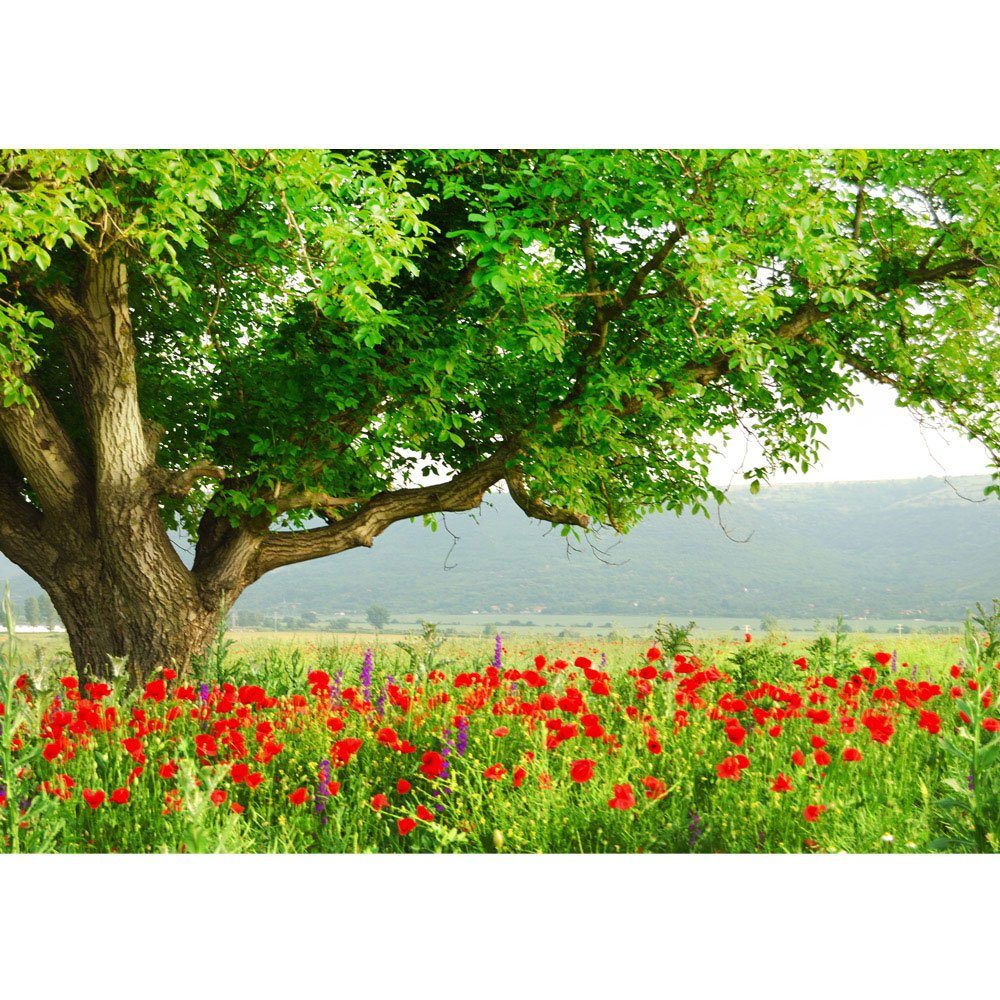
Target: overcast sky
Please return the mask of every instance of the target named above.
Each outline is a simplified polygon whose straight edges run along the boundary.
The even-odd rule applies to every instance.
[[[988,455],[983,445],[970,442],[958,434],[943,434],[921,427],[910,412],[895,405],[893,391],[886,386],[865,384],[856,389],[862,400],[849,412],[831,411],[823,422],[828,429],[823,461],[807,473],[795,475],[776,473],[770,480],[774,483],[899,479],[939,476],[985,475],[988,471]],[[731,442],[725,459],[713,464],[713,480],[722,487],[744,459],[745,444],[741,440]],[[752,450],[745,462],[751,468],[754,463]],[[734,486],[742,482],[738,474]]]

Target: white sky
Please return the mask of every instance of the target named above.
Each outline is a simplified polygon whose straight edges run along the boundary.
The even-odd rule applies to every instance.
[[[864,383],[855,389],[861,401],[849,412],[830,410],[822,421],[828,430],[823,460],[806,474],[774,473],[771,483],[782,483],[904,479],[934,476],[984,475],[989,471],[987,451],[980,443],[972,443],[956,432],[945,434],[921,427],[910,412],[895,405],[895,394],[889,387]],[[712,463],[712,481],[724,487],[744,460],[745,442],[734,439],[728,446],[725,458]],[[745,461],[745,467],[753,467],[755,452],[751,449]],[[744,482],[737,471],[734,487]]]

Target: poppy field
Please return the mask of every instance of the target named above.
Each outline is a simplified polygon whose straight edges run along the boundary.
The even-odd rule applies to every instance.
[[[165,669],[135,690],[121,676],[82,682],[72,673],[24,670],[11,633],[3,659],[0,819],[2,852],[681,852],[734,853],[995,851],[999,836],[1000,716],[994,699],[998,617],[969,623],[964,636],[899,641],[899,649],[834,633],[797,646],[775,636],[701,643],[619,644],[609,652],[576,642],[570,650],[509,648],[503,639],[448,660],[433,637],[366,650],[353,646],[235,656],[222,643],[191,677]]]

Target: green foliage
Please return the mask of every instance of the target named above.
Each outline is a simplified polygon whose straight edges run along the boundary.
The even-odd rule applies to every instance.
[[[689,637],[697,624],[692,620],[685,625],[677,624],[670,622],[658,623],[655,632],[655,640],[656,644],[669,662],[678,654],[686,654],[692,652],[693,648]]]
[[[58,333],[42,305],[46,288],[73,283],[87,257],[116,253],[127,263],[143,416],[165,428],[159,459],[173,469],[207,457],[228,472],[221,486],[167,499],[164,512],[194,533],[205,505],[233,520],[282,517],[301,525],[309,508],[280,509],[275,491],[367,498],[392,485],[473,467],[504,444],[521,467],[529,496],[625,530],[650,510],[706,512],[722,494],[708,479],[709,436],[752,425],[766,458],[746,475],[754,492],[772,468],[805,468],[816,460],[823,407],[852,405],[851,377],[858,373],[896,387],[902,404],[954,422],[997,452],[1000,353],[993,325],[1000,295],[995,269],[1000,240],[997,152],[902,150],[555,150],[451,151],[44,150],[4,152],[0,172],[0,374],[6,406],[29,401],[28,372],[75,435],[81,426]]]

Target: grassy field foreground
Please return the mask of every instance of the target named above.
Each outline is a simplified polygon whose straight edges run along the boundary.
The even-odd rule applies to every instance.
[[[993,700],[996,618],[957,637],[865,637],[836,634],[791,643],[783,636],[722,638],[689,646],[682,635],[661,635],[659,645],[620,643],[607,647],[560,640],[440,640],[432,630],[417,638],[383,641],[370,652],[356,642],[298,647],[220,640],[191,677],[164,670],[138,691],[127,692],[122,678],[81,685],[61,661],[22,655],[10,640],[5,650],[0,791],[3,851],[78,852],[401,852],[850,852],[993,851],[998,846],[997,769],[1000,723]]]

